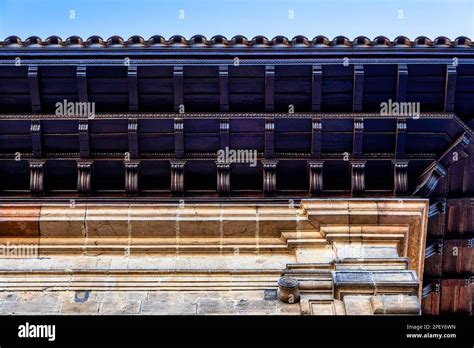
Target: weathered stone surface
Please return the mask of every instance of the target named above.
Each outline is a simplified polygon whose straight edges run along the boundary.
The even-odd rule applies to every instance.
[[[16,314],[20,315],[37,314],[57,314],[60,312],[62,301],[58,299],[58,295],[53,292],[16,292],[15,296],[9,297],[5,300],[1,309],[2,314]]]
[[[30,237],[39,236],[39,223],[41,206],[12,206],[0,205],[0,236],[23,237]]]
[[[320,301],[312,301],[311,303],[310,301],[311,309],[311,314],[314,315],[336,315],[336,310],[333,302],[331,301],[324,302]]]
[[[88,301],[83,303],[71,302],[66,302],[62,305],[60,314],[71,315],[88,315],[99,314],[100,302],[92,301]]]
[[[120,314],[279,314],[335,314],[368,313],[366,296],[381,294],[416,294],[423,265],[423,249],[426,232],[426,200],[331,199],[321,200],[303,200],[299,207],[285,204],[188,204],[181,206],[174,204],[153,205],[147,204],[109,204],[97,205],[18,207],[19,213],[0,205],[0,242],[38,240],[41,259],[3,260],[0,267],[0,292],[14,292],[14,297],[0,297],[1,312],[42,312]],[[302,304],[285,304],[264,295],[264,291],[275,291],[280,276],[293,277],[298,281]],[[6,227],[15,233],[1,236]],[[41,302],[28,297],[32,295],[45,298]],[[388,302],[382,311],[392,310]]]
[[[404,314],[419,315],[421,311],[421,307],[417,297],[413,296],[401,295],[380,295],[371,297],[371,304],[374,314]]]
[[[168,315],[168,314],[175,315],[186,315],[197,314],[197,303],[187,302],[172,301],[166,302],[155,302],[143,301],[140,314],[145,314]]]
[[[204,315],[225,314],[229,315],[238,314],[243,315],[258,314],[281,315],[301,315],[301,310],[299,304],[284,304],[276,300],[264,300],[263,291],[248,291],[226,292],[213,291],[209,292],[154,291],[147,292],[109,291],[92,291],[82,292],[62,291],[44,292],[35,291],[33,292],[19,292],[13,293],[1,292],[0,305],[0,314],[53,314],[76,315],[119,315],[142,314],[165,315]]]
[[[200,299],[197,303],[197,314],[234,314],[234,306],[232,302],[223,300],[221,297],[216,299]]]
[[[348,295],[343,298],[344,303],[345,311],[347,315],[372,315],[373,312],[370,300],[371,296],[352,295]]]
[[[86,216],[86,210],[85,205],[74,205],[73,207],[68,205],[60,205],[56,206],[44,206],[41,208],[41,212],[39,220],[40,234],[43,237],[59,236],[76,237],[83,237],[85,234],[84,224]]]
[[[360,294],[375,294],[376,292],[390,294],[396,293],[407,294],[417,294],[419,287],[419,281],[414,271],[396,270],[386,270],[382,271],[338,271],[334,272],[334,294],[336,299],[342,299],[345,295]]]
[[[122,300],[112,301],[106,300],[101,303],[99,311],[100,314],[139,314],[141,309],[142,301],[136,300]]]

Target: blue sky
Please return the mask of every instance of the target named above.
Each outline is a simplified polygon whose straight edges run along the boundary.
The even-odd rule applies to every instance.
[[[432,38],[443,35],[453,39],[461,34],[474,38],[474,0],[0,0],[0,40],[14,34],[24,39],[34,34],[44,39],[51,35],[59,35],[64,39],[72,35],[78,35],[84,38],[97,34],[105,39],[116,34],[126,39],[132,35],[138,34],[146,39],[155,34],[160,34],[167,38],[175,34],[181,34],[188,38],[195,34],[202,34],[209,38],[216,34],[221,34],[230,37],[241,33],[249,38],[261,34],[270,38],[277,35],[284,35],[290,38],[301,33],[310,38],[320,34],[332,37],[342,34],[352,39],[361,34],[373,38],[378,35],[384,35],[392,39],[399,35],[405,35],[413,39],[421,34]]]

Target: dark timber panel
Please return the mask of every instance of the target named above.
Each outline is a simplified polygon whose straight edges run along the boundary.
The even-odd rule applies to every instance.
[[[461,38],[444,47],[434,43],[410,42],[410,49],[394,41],[382,49],[379,41],[363,46],[339,41],[295,42],[276,45],[259,40],[237,44],[224,38],[220,43],[207,42],[198,47],[184,39],[177,46],[164,41],[163,45],[106,47],[67,49],[65,43],[51,47],[45,41],[40,49],[23,42],[21,49],[0,42],[0,189],[1,195],[34,200],[29,190],[30,160],[44,161],[46,197],[68,198],[77,195],[77,160],[93,160],[92,198],[126,196],[125,169],[132,166],[127,160],[127,151],[140,162],[138,170],[138,188],[128,186],[128,193],[161,199],[172,194],[209,197],[224,193],[234,196],[263,197],[264,193],[288,197],[307,197],[309,189],[308,170],[322,167],[323,187],[310,189],[328,197],[351,194],[351,164],[355,158],[365,162],[365,195],[390,196],[395,185],[397,195],[421,194],[431,199],[423,308],[426,313],[469,313],[472,309],[472,262],[474,165],[471,128],[474,124],[474,54],[469,40]],[[43,115],[32,121],[40,113],[55,113],[57,102],[94,102],[99,118],[65,120]],[[216,165],[216,151],[227,145],[231,148],[257,151],[258,161],[256,168],[244,163],[232,163],[228,168]],[[381,103],[389,100],[421,103],[421,115],[418,120],[411,115],[380,116]],[[170,162],[178,158],[187,162],[174,165],[174,171],[184,168],[184,187],[170,187],[171,173]],[[230,189],[216,185],[218,170],[230,170]],[[276,172],[276,181],[263,187],[263,162],[266,169]],[[107,120],[99,119],[104,112],[131,112],[112,116]],[[191,114],[195,112],[208,113],[221,110],[231,114]],[[407,189],[405,193],[404,169],[407,163]],[[22,57],[20,66],[12,65],[18,55]],[[156,113],[141,116],[136,111]],[[8,113],[24,113],[21,117]],[[292,115],[311,111],[315,113]]]

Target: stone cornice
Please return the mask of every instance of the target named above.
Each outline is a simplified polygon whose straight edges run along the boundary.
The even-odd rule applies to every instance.
[[[116,251],[123,249],[126,242],[136,252],[171,252],[177,248],[175,238],[179,235],[182,251],[221,251],[230,252],[239,246],[245,250],[259,249],[268,250],[274,249],[288,252],[293,248],[309,248],[330,243],[358,242],[370,246],[378,243],[394,247],[400,257],[409,257],[411,267],[422,279],[428,205],[428,200],[412,199],[403,200],[391,199],[376,200],[368,199],[309,199],[302,200],[299,207],[282,203],[240,204],[227,203],[221,204],[110,204],[38,205],[0,206],[0,235],[3,240],[11,238],[37,238],[41,240],[40,253],[69,253],[85,247],[96,252]],[[256,233],[259,239],[255,246]],[[221,237],[221,247],[217,241]],[[196,244],[195,239],[202,242]]]

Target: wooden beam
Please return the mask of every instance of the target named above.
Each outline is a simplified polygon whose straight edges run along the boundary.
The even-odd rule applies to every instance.
[[[219,120],[219,132],[220,130],[219,137],[219,148],[223,150],[227,147],[227,149],[230,145],[230,128],[229,119],[225,118],[223,118]]]
[[[407,131],[406,119],[397,119],[396,128],[396,137],[395,152],[395,156],[397,159],[406,157],[405,156],[406,140],[406,129]]]
[[[474,239],[468,238],[466,239],[450,239],[444,241],[442,269],[443,273],[454,274],[472,274],[472,262],[474,259],[474,254],[473,245]]]
[[[444,105],[444,112],[453,112],[454,110],[455,93],[456,85],[457,71],[457,67],[453,65],[447,65],[446,70],[445,96]]]
[[[274,110],[274,93],[275,87],[274,89],[275,79],[275,66],[273,65],[266,65],[265,68],[265,111],[268,112],[273,112]]]
[[[471,136],[469,132],[465,132],[459,136],[445,151],[438,159],[439,163],[443,165],[444,167],[449,168],[453,164],[461,160],[461,159],[469,157],[468,153],[467,153],[469,145],[471,141]]]
[[[361,158],[362,154],[363,139],[364,121],[362,118],[356,118],[354,119],[353,128],[353,159],[357,159]]]
[[[79,102],[88,102],[88,98],[87,77],[87,67],[85,66],[77,66],[76,69],[76,81],[78,93],[78,98]]]
[[[225,112],[229,111],[229,77],[228,66],[226,65],[222,65],[220,66],[219,67],[219,82],[220,104],[220,110],[221,112]]]
[[[31,66],[28,66],[28,80],[31,102],[31,104],[32,112],[37,113],[41,112],[41,104],[39,88],[38,66],[33,65],[29,65]]]
[[[431,315],[439,315],[440,303],[440,280],[433,280],[425,285],[424,281],[424,286],[422,290],[423,306],[423,313]]]
[[[264,154],[265,152],[265,158],[273,158],[274,156],[274,145],[275,141],[274,132],[275,126],[274,119],[272,118],[266,118],[265,121],[265,149]]]
[[[130,112],[134,112],[138,111],[138,74],[137,76],[138,71],[137,66],[128,66],[127,75],[128,90],[129,102],[129,110]]]
[[[322,79],[323,75],[322,66],[320,65],[313,65],[312,68],[312,111],[315,112],[320,112],[321,110],[322,87]]]
[[[316,119],[312,119],[312,142],[311,157],[314,158],[321,158],[322,140],[322,120],[319,118],[314,118]]]
[[[181,118],[175,118],[174,121],[174,128],[175,150],[175,158],[184,158],[184,120]]]
[[[360,112],[362,111],[363,103],[363,97],[364,75],[364,69],[363,65],[355,65],[354,67],[353,78],[353,112]]]
[[[405,102],[406,100],[407,83],[408,79],[408,68],[406,64],[398,64],[397,79],[396,100],[399,102]]]
[[[128,136],[129,152],[130,158],[134,159],[138,158],[139,154],[138,147],[138,119],[129,119],[128,122]]]
[[[78,129],[80,156],[82,158],[89,158],[90,156],[90,146],[89,125],[89,121],[87,120],[79,120]]]
[[[441,291],[440,310],[440,314],[457,313],[472,314],[472,290],[471,285],[472,279],[472,275],[466,275],[464,279],[441,279]],[[445,252],[444,255],[448,255]]]
[[[33,156],[36,158],[41,158],[42,156],[42,144],[41,131],[42,133],[41,126],[41,120],[31,120],[31,124],[30,128],[31,134],[31,139]]]
[[[176,112],[180,112],[180,107],[185,105],[184,104],[184,81],[183,66],[174,66],[173,70],[174,90],[174,111]]]

